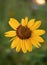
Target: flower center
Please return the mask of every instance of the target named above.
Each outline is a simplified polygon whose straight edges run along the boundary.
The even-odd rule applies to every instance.
[[[21,39],[27,39],[31,37],[31,30],[26,26],[24,26],[20,25],[17,29],[16,34],[17,32],[17,36]]]

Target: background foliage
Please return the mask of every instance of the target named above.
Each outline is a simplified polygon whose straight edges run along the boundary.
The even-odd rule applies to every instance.
[[[0,65],[47,65],[47,3],[47,1],[45,5],[41,6],[34,4],[33,4],[31,0],[0,0]],[[42,24],[40,28],[45,29],[46,31],[46,33],[43,37],[45,40],[44,44],[42,44],[41,48],[37,49],[38,48],[33,47],[33,51],[30,53],[27,52],[26,54],[21,53],[23,52],[17,53],[14,48],[13,51],[10,47],[11,43],[9,40],[11,39],[9,39],[4,36],[4,32],[9,31],[11,29],[9,25],[8,24],[9,19],[12,17],[18,19],[20,23],[21,18],[25,18],[27,16],[30,18],[28,19],[35,18],[37,20],[41,20],[42,22]]]

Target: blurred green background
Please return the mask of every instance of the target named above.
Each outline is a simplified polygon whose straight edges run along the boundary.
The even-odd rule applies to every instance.
[[[39,5],[34,2],[34,0],[0,0],[0,65],[47,65],[47,4],[47,0],[46,1],[45,5]],[[17,53],[14,48],[13,51],[10,47],[11,43],[9,40],[11,39],[5,37],[4,34],[4,32],[8,31],[12,29],[8,24],[8,22],[11,17],[16,18],[20,23],[21,18],[25,18],[26,16],[30,19],[29,20],[32,18],[35,18],[37,20],[41,20],[42,22],[42,24],[40,28],[44,29],[45,31],[46,29],[46,34],[44,35],[43,36],[43,37],[45,40],[44,44],[40,44],[42,45],[41,48],[37,49],[38,48],[33,47],[33,51],[31,53],[27,52],[26,54],[21,53],[23,52]]]

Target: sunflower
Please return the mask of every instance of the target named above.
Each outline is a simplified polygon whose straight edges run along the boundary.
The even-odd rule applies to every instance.
[[[9,23],[9,25],[15,30],[13,30],[6,32],[5,33],[6,38],[7,37],[11,37],[12,39],[10,40],[12,41],[11,48],[16,48],[16,50],[18,53],[21,49],[23,52],[24,53],[28,52],[27,51],[31,52],[32,50],[32,45],[38,48],[42,45],[39,44],[44,42],[44,39],[40,36],[42,35],[46,32],[45,31],[41,29],[37,29],[40,27],[41,23],[41,21],[36,21],[35,23],[35,19],[30,19],[32,20],[28,21],[28,17],[25,17],[25,19],[21,19],[21,24],[15,19],[14,18],[10,18]],[[12,38],[12,37],[13,37],[14,38]]]

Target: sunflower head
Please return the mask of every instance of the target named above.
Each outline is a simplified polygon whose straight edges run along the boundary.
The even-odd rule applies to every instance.
[[[41,46],[40,43],[40,42],[43,43],[44,41],[44,39],[40,36],[42,35],[46,32],[44,31],[46,30],[38,29],[40,27],[41,23],[41,21],[36,21],[35,23],[35,19],[30,19],[32,20],[28,21],[28,17],[26,17],[26,18],[21,20],[21,24],[15,19],[14,18],[10,18],[9,23],[9,25],[15,30],[13,30],[6,32],[5,31],[5,36],[8,37],[13,37],[12,41],[11,48],[16,48],[16,50],[18,53],[21,49],[25,54],[27,51],[31,52],[32,50],[32,45],[33,45],[38,48]]]

